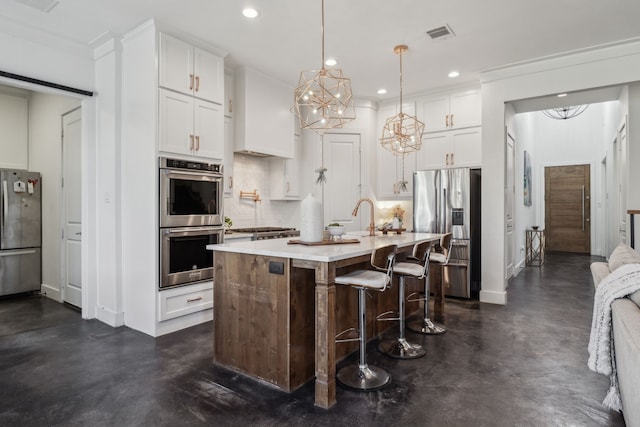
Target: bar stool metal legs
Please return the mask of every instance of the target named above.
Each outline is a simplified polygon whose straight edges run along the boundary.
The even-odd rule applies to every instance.
[[[424,298],[416,299],[411,301],[424,301],[424,305],[423,318],[421,319],[408,322],[407,327],[410,330],[417,333],[428,335],[436,335],[445,333],[447,331],[444,325],[430,320],[429,315],[429,299],[430,293],[429,276],[425,277]]]
[[[381,352],[395,358],[404,359],[412,359],[419,358],[425,355],[426,351],[421,345],[409,343],[405,337],[405,276],[400,274],[399,281],[399,315],[397,319],[380,319],[383,320],[399,320],[399,334],[397,338],[380,342],[378,347]]]
[[[337,381],[342,385],[346,387],[359,390],[370,391],[378,389],[388,384],[391,379],[390,375],[382,369],[374,366],[368,366],[366,359],[366,290],[363,288],[358,288],[359,328],[359,361],[358,365],[349,365],[339,370],[336,376]]]

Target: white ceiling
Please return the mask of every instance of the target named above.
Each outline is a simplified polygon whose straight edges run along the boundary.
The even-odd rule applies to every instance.
[[[478,83],[480,71],[529,60],[640,38],[640,0],[325,0],[326,57],[335,57],[346,76],[351,78],[355,97],[382,100],[399,96],[399,61],[393,50],[394,45],[407,44],[410,50],[403,56],[403,86],[405,95],[455,85]],[[317,69],[321,66],[320,0],[62,0],[47,14],[13,0],[0,0],[0,28],[16,28],[15,24],[64,39],[67,44],[78,44],[88,48],[109,34],[122,34],[151,18],[179,29],[229,52],[227,65],[247,64],[277,78],[294,87],[303,69]],[[439,41],[429,40],[426,31],[446,24],[451,27],[457,37]],[[252,22],[241,15],[241,10],[248,4],[258,9],[261,15]],[[446,74],[455,69],[462,74],[456,79],[449,79]],[[389,91],[385,96],[377,95],[376,90],[383,87]]]

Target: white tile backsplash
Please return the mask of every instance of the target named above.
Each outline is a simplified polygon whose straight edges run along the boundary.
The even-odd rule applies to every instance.
[[[233,169],[233,196],[224,199],[224,215],[229,217],[233,222],[233,228],[263,226],[278,226],[299,228],[299,201],[269,201],[270,192],[269,185],[269,161],[265,158],[239,154],[235,154]],[[256,189],[262,201],[258,202],[247,199],[240,199],[240,191],[250,192]]]

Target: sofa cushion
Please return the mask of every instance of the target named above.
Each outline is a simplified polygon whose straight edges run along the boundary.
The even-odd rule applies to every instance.
[[[629,299],[631,299],[640,309],[640,290],[636,291],[630,295],[629,294]]]
[[[640,263],[640,253],[636,252],[633,248],[625,244],[619,244],[614,250],[611,254],[609,258],[609,270],[612,272],[621,266],[626,264],[635,263]]]
[[[597,287],[600,282],[608,275],[610,274],[609,264],[605,262],[594,262],[590,265],[591,273],[592,271],[593,281],[594,287]]]
[[[624,298],[612,302],[612,320],[613,326],[616,367],[623,409],[623,415],[627,426],[640,426],[640,308],[628,299]]]

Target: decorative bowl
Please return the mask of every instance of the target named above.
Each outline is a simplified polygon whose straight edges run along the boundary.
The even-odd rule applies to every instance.
[[[536,230],[540,227],[538,225],[534,225],[530,227],[534,230]]]
[[[327,229],[328,230],[332,240],[340,240],[342,235],[345,233],[345,227],[341,225],[339,226],[328,226]]]

